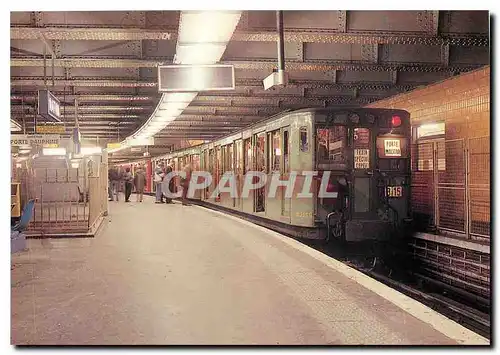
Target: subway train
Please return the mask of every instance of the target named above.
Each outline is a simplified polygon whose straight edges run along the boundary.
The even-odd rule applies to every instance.
[[[188,162],[194,171],[191,186],[198,187],[190,197],[198,203],[234,214],[258,224],[298,238],[315,239],[338,239],[342,241],[387,240],[397,230],[411,223],[410,198],[411,175],[410,152],[411,130],[409,113],[403,110],[364,108],[341,108],[337,109],[304,109],[282,113],[259,122],[215,141],[173,152],[150,159],[153,169],[159,163],[170,164],[174,171],[180,172]],[[175,186],[179,186],[180,176],[174,176]]]

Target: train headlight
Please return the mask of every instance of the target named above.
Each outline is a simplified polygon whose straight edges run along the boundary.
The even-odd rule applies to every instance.
[[[391,121],[392,127],[398,127],[400,126],[402,122],[400,117],[396,115],[394,115],[393,117],[392,115],[392,119]]]

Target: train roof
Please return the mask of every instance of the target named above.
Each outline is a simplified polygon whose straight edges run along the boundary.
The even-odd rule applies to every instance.
[[[299,113],[321,113],[326,114],[334,112],[355,111],[387,111],[404,113],[408,113],[408,111],[400,109],[382,108],[363,107],[355,106],[342,106],[340,107],[310,108],[306,108],[293,110],[286,110],[274,115],[255,122],[248,126],[237,130],[223,136],[221,136],[211,141],[210,143],[221,140],[249,129],[254,126],[285,117],[287,115]],[[180,149],[158,156],[152,158],[152,160],[159,159],[163,159],[172,154],[181,153],[188,150],[200,148],[205,145],[210,144],[208,143],[203,143],[198,145]]]

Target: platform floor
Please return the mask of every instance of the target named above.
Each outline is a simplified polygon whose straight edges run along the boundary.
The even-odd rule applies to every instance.
[[[439,315],[427,314],[440,320],[432,325],[411,315],[411,303],[404,309],[378,294],[300,247],[261,228],[196,206],[158,205],[148,196],[143,203],[136,203],[133,195],[131,203],[111,202],[109,221],[100,235],[92,239],[57,239],[29,240],[29,250],[12,256],[12,323],[11,342],[16,345],[31,344],[61,345],[106,344],[126,345],[131,344],[241,344],[282,345],[305,344],[330,345],[353,344],[438,344],[481,343],[481,338]]]

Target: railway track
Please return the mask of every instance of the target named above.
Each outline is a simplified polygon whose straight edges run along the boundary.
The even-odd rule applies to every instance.
[[[201,201],[194,200],[190,202],[200,206],[230,214],[284,234],[323,253],[332,257],[400,292],[416,300],[482,336],[491,340],[491,321],[489,300],[482,300],[475,295],[469,294],[461,289],[458,295],[453,288],[445,284],[421,274],[411,266],[411,259],[404,251],[398,252],[384,244],[370,242],[363,244],[357,243],[350,248],[344,244],[340,244],[334,241],[327,244],[323,241],[301,239],[296,237],[295,233],[288,233],[284,231],[282,226],[274,226],[270,223],[226,208],[211,205]]]

